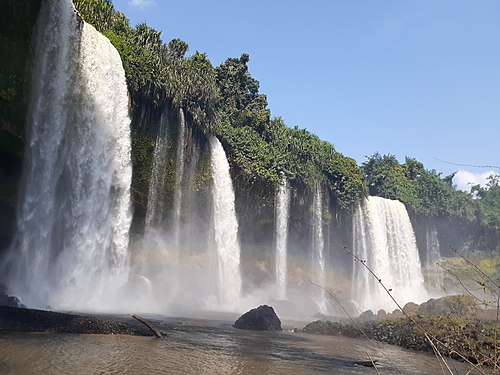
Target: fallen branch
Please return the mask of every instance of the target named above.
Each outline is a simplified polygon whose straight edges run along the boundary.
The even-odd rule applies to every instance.
[[[158,338],[161,338],[162,336],[161,334],[153,325],[143,318],[140,316],[135,314],[131,316],[140,322],[150,329],[154,335]]]

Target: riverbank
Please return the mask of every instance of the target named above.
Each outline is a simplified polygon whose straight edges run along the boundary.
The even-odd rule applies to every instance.
[[[16,307],[0,306],[0,331],[41,332],[75,333],[86,334],[118,334],[142,336],[151,336],[153,332],[131,317],[109,317],[104,318],[86,315],[65,313],[23,308]]]
[[[352,321],[331,322],[327,321],[317,321],[307,324],[301,332],[324,335],[344,336],[353,338],[364,337],[409,349],[434,353],[433,345],[437,347],[441,354],[462,361],[470,361],[471,363],[489,366],[499,366],[500,360],[500,329],[493,310],[485,311],[476,309],[465,296],[453,296],[429,301],[421,305],[409,304],[404,307],[405,312],[411,316],[412,321],[398,310],[389,315],[382,311],[377,314],[368,311]],[[432,345],[427,337],[432,339]]]

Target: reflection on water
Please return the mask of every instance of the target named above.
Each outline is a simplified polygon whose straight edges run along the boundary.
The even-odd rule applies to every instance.
[[[37,334],[17,333],[0,333],[0,374],[211,374],[309,374],[322,373],[345,374],[377,374],[374,369],[354,365],[354,360],[378,359],[380,374],[400,374],[395,365],[405,374],[441,374],[437,361],[432,355],[407,351],[393,346],[377,343],[393,364],[379,352],[372,343],[363,340],[292,333],[251,332],[235,330],[228,324],[205,321],[170,321],[160,328],[169,333],[164,339],[115,335]],[[458,366],[458,373],[467,373],[465,365],[452,361],[452,366]]]

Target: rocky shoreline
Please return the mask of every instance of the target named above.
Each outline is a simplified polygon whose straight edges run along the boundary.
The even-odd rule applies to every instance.
[[[500,324],[494,319],[478,319],[484,313],[475,309],[464,296],[452,296],[429,301],[419,306],[415,304],[409,304],[403,309],[412,317],[413,323],[398,310],[389,315],[382,311],[375,315],[370,311],[364,313],[353,321],[332,322],[328,321],[317,321],[310,323],[303,328],[302,332],[314,334],[329,335],[338,335],[357,338],[364,337],[409,349],[433,353],[434,351],[425,334],[418,326],[422,327],[428,335],[437,339],[433,341],[442,354],[464,362],[464,358],[472,363],[490,366],[500,365]]]
[[[24,308],[5,306],[0,306],[0,332],[5,331],[38,332],[55,332],[68,333],[91,334],[118,334],[144,336],[152,336],[153,334],[148,328],[132,318],[124,317],[103,318],[92,316],[57,312]]]

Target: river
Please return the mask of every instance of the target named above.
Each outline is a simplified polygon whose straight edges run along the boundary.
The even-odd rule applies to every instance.
[[[235,330],[228,321],[170,318],[158,323],[161,330],[168,334],[162,339],[146,337],[119,335],[87,335],[75,334],[0,332],[0,374],[152,374],[246,374],[250,375],[279,374],[313,374],[320,373],[343,374],[377,374],[376,369],[355,365],[355,360],[377,360],[377,368],[380,374],[443,374],[436,359],[432,354],[404,350],[396,346],[343,337],[321,336],[290,332],[255,332]],[[465,364],[450,360],[448,364],[460,374],[468,372]]]

